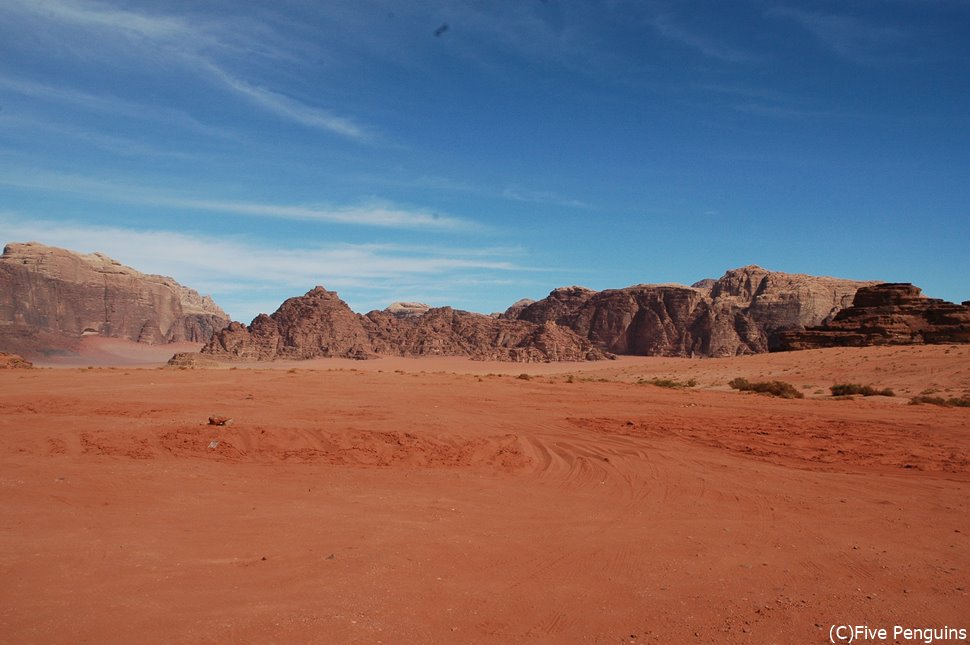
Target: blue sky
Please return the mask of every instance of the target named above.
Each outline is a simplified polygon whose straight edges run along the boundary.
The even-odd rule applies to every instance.
[[[520,297],[540,298],[557,286],[580,284],[597,289],[656,282],[688,283],[751,263],[782,271],[917,283],[929,295],[958,301],[970,298],[970,7],[966,0],[800,1],[794,0],[669,1],[477,0],[378,1],[161,1],[3,0],[0,4],[0,237],[4,242],[34,240],[86,252],[101,251],[143,271],[165,274],[214,297],[235,319],[247,320],[318,284],[337,291],[358,312],[409,299],[485,312],[502,310]]]

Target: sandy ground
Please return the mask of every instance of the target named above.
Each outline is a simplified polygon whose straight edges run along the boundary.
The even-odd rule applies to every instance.
[[[311,362],[263,369],[188,370],[137,368],[129,355],[127,367],[17,370],[0,373],[0,642],[383,643],[633,643],[827,643],[831,624],[970,628],[970,409],[905,405],[909,395],[931,390],[956,395],[970,390],[970,347],[830,350],[715,360],[627,359],[606,363],[527,366],[444,359]],[[734,377],[787,379],[807,393],[806,400],[783,400],[731,391],[724,383]],[[845,380],[895,388],[898,396],[832,401],[826,387]],[[654,377],[697,380],[695,388],[669,389],[636,383]],[[227,427],[206,425],[213,414],[233,417]]]

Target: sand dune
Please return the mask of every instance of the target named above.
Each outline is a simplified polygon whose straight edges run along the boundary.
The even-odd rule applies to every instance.
[[[440,359],[325,360],[263,369],[188,370],[123,368],[34,370],[0,373],[0,502],[5,513],[0,538],[0,640],[7,642],[626,642],[826,642],[831,623],[967,627],[970,544],[970,409],[906,405],[907,395],[836,401],[815,392],[837,382],[856,381],[912,392],[970,390],[970,347],[838,349],[712,360],[624,358],[616,362],[525,366]],[[806,400],[782,400],[730,391],[724,383],[735,376],[788,379],[810,395]],[[636,383],[654,377],[697,380],[695,388],[669,389]],[[206,424],[213,413],[233,418],[227,427]]]

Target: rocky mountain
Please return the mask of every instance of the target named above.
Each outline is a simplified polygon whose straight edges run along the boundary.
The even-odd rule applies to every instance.
[[[431,309],[422,315],[404,320],[386,312],[373,311],[361,318],[371,340],[373,349],[376,353],[406,356],[425,356],[432,355],[467,356],[477,359],[522,362],[576,361],[603,359],[607,356],[586,340],[552,322],[537,324],[519,320],[508,320],[444,307]]]
[[[852,305],[822,324],[780,334],[778,350],[794,350],[833,347],[884,345],[919,344],[970,343],[970,301],[956,304],[923,296],[919,288],[907,283],[887,283],[861,288],[856,292]]]
[[[289,299],[272,315],[259,315],[248,327],[236,322],[214,335],[201,353],[208,356],[247,360],[300,359],[322,357],[370,358],[378,354],[409,356],[463,356],[484,360],[498,360],[522,362],[541,362],[565,360],[593,360],[608,357],[587,340],[553,323],[535,324],[524,321],[508,320],[448,308],[424,308],[415,304],[393,307],[363,315],[355,314],[336,293],[317,287],[303,296]]]
[[[465,356],[478,359],[528,362],[599,359],[615,354],[681,356],[720,356],[764,352],[776,346],[781,333],[823,323],[847,306],[865,282],[773,272],[754,265],[729,271],[718,280],[703,281],[694,286],[645,284],[599,292],[579,286],[559,288],[537,302],[519,301],[502,314],[489,316],[444,307],[435,309],[418,303],[396,303],[385,310],[356,315],[336,294],[319,287],[298,298],[290,298],[274,314],[258,316],[248,327],[236,322],[214,336],[202,352],[207,355],[252,360],[325,357],[365,358],[376,354],[410,356]]]
[[[754,265],[728,271],[717,281],[704,280],[691,287],[676,285],[640,285],[598,292],[578,286],[556,289],[547,297],[519,310],[516,318],[539,324],[550,321],[571,329],[603,350],[618,354],[681,356],[721,356],[765,352],[777,345],[779,336],[783,332],[820,324],[848,305],[858,288],[872,283],[833,278],[773,272]]]
[[[211,300],[165,276],[143,274],[100,253],[85,255],[36,243],[6,245],[0,258],[0,348],[29,356],[42,351],[72,348],[82,336],[94,334],[146,343],[205,342],[229,322],[228,316]]]
[[[361,322],[361,317],[353,312],[337,294],[318,286],[303,296],[288,299],[271,315],[259,314],[248,327],[238,322],[231,323],[227,328],[214,334],[203,350],[205,354],[249,360],[306,359],[322,357],[369,358],[373,353],[370,340]]]

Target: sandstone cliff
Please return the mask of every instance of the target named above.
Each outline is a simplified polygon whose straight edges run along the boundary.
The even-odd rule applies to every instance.
[[[639,285],[599,292],[576,286],[556,289],[546,298],[523,308],[516,313],[519,319],[537,323],[553,321],[592,341],[599,348],[619,354],[682,356],[721,356],[764,352],[776,345],[782,332],[822,323],[849,304],[857,288],[871,283],[833,278],[772,272],[753,265],[728,271],[717,281],[703,280],[691,287],[676,285]]]
[[[750,266],[726,272],[715,284],[711,291],[711,297],[719,310],[740,311],[756,326],[762,331],[765,343],[759,343],[760,352],[770,348],[777,342],[778,334],[784,331],[821,324],[849,305],[858,289],[874,283],[868,282],[769,271],[756,266]]]
[[[214,335],[202,351],[204,355],[247,360],[270,360],[285,358],[343,357],[361,359],[381,354],[407,356],[463,356],[481,360],[536,362],[571,360],[593,360],[607,357],[587,340],[553,323],[535,324],[524,321],[502,319],[448,308],[430,308],[414,303],[401,304],[363,315],[354,314],[336,293],[317,287],[303,296],[289,299],[272,315],[259,315],[248,327],[236,322]]]
[[[0,259],[0,348],[30,355],[49,348],[71,348],[82,335],[96,334],[146,343],[204,342],[229,322],[228,316],[211,300],[167,277],[143,274],[99,253],[84,255],[35,243],[7,244]]]
[[[855,295],[852,306],[842,310],[821,325],[810,326],[805,330],[787,332],[780,335],[778,350],[795,350],[842,346],[961,343],[970,343],[970,302],[960,305],[923,296],[919,288],[907,283],[887,283],[860,288]]]

